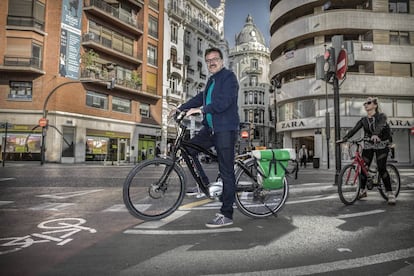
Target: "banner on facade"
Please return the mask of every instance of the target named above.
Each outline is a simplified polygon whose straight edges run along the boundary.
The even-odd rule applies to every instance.
[[[82,6],[82,0],[62,0],[61,29],[60,49],[59,66],[59,74],[64,77],[75,79],[79,79],[80,63],[81,30]]]

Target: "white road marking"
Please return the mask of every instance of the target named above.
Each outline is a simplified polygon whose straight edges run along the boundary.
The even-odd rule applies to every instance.
[[[340,252],[352,252],[352,250],[348,248],[338,248],[337,250]]]
[[[28,209],[33,210],[44,210],[57,211],[61,210],[66,209],[76,204],[73,203],[46,203],[39,205]]]
[[[348,218],[364,216],[369,215],[381,213],[385,212],[387,210],[380,209],[379,210],[375,210],[364,212],[355,213],[349,214],[340,215],[335,218],[339,219],[344,219]]]
[[[13,201],[0,201],[0,207],[1,205],[5,205],[15,202]]]
[[[0,178],[0,182],[3,181],[13,180],[16,178]]]
[[[336,271],[348,269],[353,269],[370,265],[370,266],[403,259],[414,257],[414,247],[410,248],[404,249],[363,257],[326,263],[281,269],[261,271],[251,272],[247,273],[243,273],[225,274],[226,276],[237,275],[258,275],[262,276],[271,275],[310,275],[314,274],[331,272]],[[216,275],[221,275],[219,274],[213,274]]]
[[[84,190],[80,191],[68,192],[52,194],[37,195],[37,197],[47,198],[58,199],[65,199],[73,197],[80,196],[84,195],[101,191],[103,191],[103,189],[99,189],[95,190]]]
[[[102,211],[103,212],[126,212],[128,211],[124,204],[117,204],[115,205],[114,205]]]
[[[314,196],[314,198],[303,199],[290,201],[289,200],[285,203],[288,204],[295,204],[309,202],[325,200],[336,198],[338,198],[338,195],[336,194],[328,196],[325,197],[322,197],[319,195]]]
[[[134,227],[134,228],[143,229],[156,229],[161,227],[189,213],[189,211],[184,211],[178,210],[174,212],[174,213],[167,217],[160,220],[152,221],[145,222],[141,224]]]
[[[230,228],[210,229],[188,230],[149,230],[129,229],[124,231],[125,234],[155,235],[188,235],[193,234],[197,235],[202,234],[219,233],[234,232],[238,232],[242,231],[242,229],[238,227],[234,228]]]

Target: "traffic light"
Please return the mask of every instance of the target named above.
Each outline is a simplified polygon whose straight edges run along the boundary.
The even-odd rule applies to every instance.
[[[335,51],[335,49],[331,47],[325,51],[324,59],[325,59],[324,71],[328,73],[335,73],[336,71]]]
[[[324,70],[325,60],[324,56],[320,55],[319,54],[316,58],[315,69],[315,76],[317,80],[325,80],[325,72]]]

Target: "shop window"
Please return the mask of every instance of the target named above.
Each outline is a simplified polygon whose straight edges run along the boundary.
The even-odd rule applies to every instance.
[[[150,116],[150,105],[148,104],[141,103],[140,106],[140,115],[143,117],[149,118]]]
[[[112,100],[112,110],[114,111],[126,113],[131,113],[131,102],[130,100],[116,97],[113,97]]]
[[[90,91],[87,91],[86,100],[86,105],[92,107],[102,109],[108,110],[108,96],[104,94],[94,92]]]
[[[413,102],[410,100],[397,100],[396,103],[397,103],[396,116],[399,117],[413,117]]]
[[[8,99],[17,100],[27,100],[31,101],[32,99],[32,82],[12,81],[10,81],[10,92],[8,96]]]

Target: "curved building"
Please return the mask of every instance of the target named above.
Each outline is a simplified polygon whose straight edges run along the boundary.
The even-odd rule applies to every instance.
[[[298,147],[303,143],[310,149],[311,155],[319,159],[324,166],[334,163],[335,144],[333,92],[332,85],[315,78],[315,60],[318,55],[323,55],[326,47],[332,47],[332,36],[341,35],[345,41],[352,41],[354,52],[354,65],[349,66],[345,80],[340,82],[339,101],[340,127],[341,137],[364,115],[363,102],[369,96],[379,97],[380,107],[387,115],[393,134],[393,139],[396,146],[392,153],[392,158],[403,164],[414,164],[414,136],[412,132],[414,125],[414,80],[413,76],[414,62],[414,0],[351,0],[347,1],[283,0],[271,0],[270,5],[271,16],[270,21],[270,57],[272,62],[270,68],[270,78],[279,81],[282,85],[277,91],[277,104],[278,112],[277,133],[282,135],[284,147]],[[347,149],[343,147],[342,160],[349,160]],[[330,113],[329,120],[324,119],[326,111]],[[326,121],[330,122],[327,129]]]

